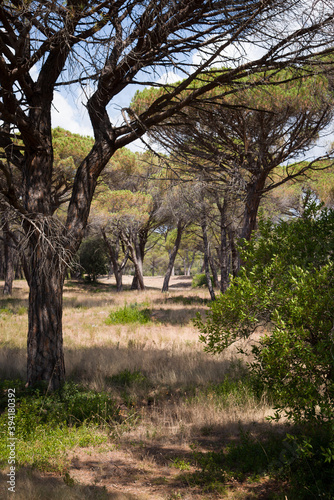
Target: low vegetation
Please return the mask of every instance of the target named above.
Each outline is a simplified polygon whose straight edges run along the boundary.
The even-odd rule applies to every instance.
[[[68,383],[61,390],[51,394],[43,387],[33,390],[25,388],[25,335],[27,288],[24,282],[16,282],[10,302],[2,297],[0,307],[1,344],[0,428],[1,432],[0,458],[2,467],[1,498],[9,498],[5,475],[8,471],[8,452],[6,445],[7,392],[9,388],[16,388],[16,433],[17,499],[45,498],[45,491],[52,490],[50,498],[64,499],[186,499],[247,498],[284,499],[332,498],[333,441],[330,427],[318,431],[314,428],[281,421],[268,421],[274,414],[275,401],[257,384],[234,346],[215,356],[204,352],[192,319],[198,311],[204,319],[208,307],[207,292],[203,289],[169,292],[162,297],[158,291],[116,293],[114,286],[102,281],[98,285],[72,281],[65,285],[64,318],[66,363]],[[239,341],[238,347],[247,350],[247,342]]]

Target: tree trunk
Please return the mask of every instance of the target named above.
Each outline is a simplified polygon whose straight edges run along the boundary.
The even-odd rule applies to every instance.
[[[234,278],[238,275],[240,268],[240,260],[239,253],[236,246],[235,241],[235,231],[231,229],[228,232],[231,251],[232,265],[232,274]]]
[[[213,257],[212,256],[212,252],[211,254],[210,249],[209,247],[209,252],[208,254],[210,267],[212,272],[213,278],[214,287],[219,288],[219,283],[218,276],[216,268]]]
[[[193,255],[192,259],[190,263],[188,263],[187,274],[187,276],[191,276],[191,270],[193,265],[195,261],[195,257],[196,255],[195,251],[193,251]]]
[[[221,278],[220,289],[222,293],[225,293],[229,285],[229,267],[228,258],[227,231],[227,218],[226,214],[227,208],[227,200],[225,196],[223,205],[217,201],[217,205],[220,213],[220,247],[219,252],[221,272]]]
[[[246,239],[248,242],[251,238],[251,234],[256,227],[256,223],[258,210],[261,199],[263,189],[265,185],[267,174],[263,171],[257,178],[248,184],[243,220],[243,224],[241,232],[241,238]]]
[[[143,274],[143,263],[141,258],[136,256],[136,251],[131,251],[130,249],[132,258],[135,268],[135,274],[133,282],[136,278],[137,288],[135,289],[144,290],[145,288]]]
[[[138,235],[135,236],[134,240],[130,241],[130,237],[125,237],[123,238],[127,245],[131,254],[131,259],[134,265],[135,269],[135,274],[131,286],[131,290],[145,290],[143,272],[143,264],[145,252],[145,248],[147,240],[147,234],[145,233],[143,234],[139,234],[140,241],[138,243]]]
[[[117,292],[121,292],[123,290],[123,286],[122,281],[123,271],[127,262],[129,254],[128,249],[126,252],[123,260],[120,265],[118,261],[119,255],[119,238],[116,242],[115,249],[109,240],[103,228],[101,231],[108,250],[112,266],[116,281]]]
[[[139,290],[138,280],[136,270],[135,268],[135,271],[131,285],[130,289],[133,290]]]
[[[4,277],[5,281],[3,291],[3,295],[12,295],[12,287],[15,273],[14,268],[14,251],[13,244],[10,237],[9,226],[8,222],[6,220],[3,225],[4,252]]]
[[[28,385],[31,386],[39,382],[44,382],[50,391],[58,389],[65,380],[65,369],[63,349],[62,322],[62,313],[63,273],[55,267],[55,259],[45,257],[42,259],[39,252],[32,252],[32,259],[30,273],[28,344],[27,377]]]
[[[170,277],[171,277],[174,267],[175,260],[180,246],[182,235],[184,230],[184,226],[182,225],[181,221],[178,221],[177,228],[177,233],[175,242],[172,250],[170,254],[170,257],[169,261],[162,288],[162,292],[167,292],[168,290]]]
[[[137,241],[131,241],[130,237],[123,234],[123,238],[128,248],[131,255],[131,259],[134,265],[135,269],[135,274],[131,286],[131,290],[144,290],[145,288],[143,274],[143,262],[141,252]]]
[[[205,215],[204,217],[203,215],[201,224],[203,237],[204,249],[204,267],[207,283],[208,289],[210,294],[211,300],[215,300],[215,294],[212,283],[210,274],[209,255],[209,245],[207,233],[207,225]]]

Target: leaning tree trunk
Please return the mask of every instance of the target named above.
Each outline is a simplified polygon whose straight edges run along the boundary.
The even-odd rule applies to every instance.
[[[181,221],[178,221],[177,226],[177,233],[176,238],[170,257],[169,261],[162,288],[162,292],[167,292],[168,290],[170,277],[171,277],[174,267],[175,260],[180,246],[183,230],[184,232],[184,225],[182,225]]]

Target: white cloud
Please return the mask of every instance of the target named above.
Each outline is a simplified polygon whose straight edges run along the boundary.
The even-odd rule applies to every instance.
[[[171,85],[185,78],[171,71],[169,71],[161,75],[161,76],[156,82],[157,84],[161,84],[164,85],[169,84]]]
[[[57,92],[54,95],[53,105],[51,114],[52,120],[52,128],[60,127],[71,132],[86,136],[86,135],[93,136],[93,131],[88,121],[87,114],[83,106],[81,110],[78,106],[72,106],[64,96]]]

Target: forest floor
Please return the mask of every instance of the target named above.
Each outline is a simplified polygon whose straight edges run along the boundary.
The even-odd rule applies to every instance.
[[[65,283],[63,327],[67,379],[96,391],[105,391],[113,396],[124,418],[121,425],[111,431],[101,430],[104,442],[94,445],[77,445],[68,449],[57,465],[58,471],[36,466],[36,459],[22,460],[17,475],[16,500],[73,499],[184,500],[226,499],[286,499],[286,483],[270,474],[271,457],[266,444],[278,439],[284,452],[283,438],[288,428],[286,423],[271,423],[266,418],[273,415],[273,409],[264,396],[258,400],[242,379],[247,376],[244,361],[240,359],[234,346],[223,354],[214,356],[204,352],[198,331],[192,321],[197,312],[204,317],[208,306],[208,293],[206,289],[191,289],[191,277],[172,276],[169,293],[161,294],[162,277],[145,278],[147,290],[143,292],[129,291],[131,277],[124,276],[125,291],[116,294],[113,279],[102,278],[96,286],[73,281]],[[12,298],[0,297],[0,374],[2,379],[14,380],[25,379],[28,287],[24,281],[15,281]],[[150,321],[146,324],[107,324],[106,320],[111,312],[130,304],[150,311]],[[7,498],[8,493],[5,488],[7,468],[3,468],[0,480],[0,497]],[[262,449],[267,466],[251,470]],[[226,459],[227,474],[219,463]]]

